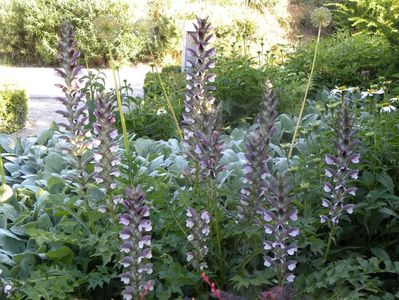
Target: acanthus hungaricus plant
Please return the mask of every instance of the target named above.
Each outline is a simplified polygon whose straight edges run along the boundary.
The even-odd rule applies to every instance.
[[[356,131],[354,125],[355,120],[352,113],[349,101],[342,97],[342,104],[337,113],[335,128],[336,137],[333,141],[333,144],[337,150],[336,156],[330,155],[325,155],[325,163],[329,166],[325,168],[325,176],[331,180],[324,183],[324,190],[327,195],[322,201],[322,206],[328,209],[328,215],[321,215],[320,218],[321,223],[325,223],[332,227],[338,225],[340,218],[346,213],[352,214],[355,205],[350,203],[345,203],[350,196],[355,196],[357,188],[350,185],[350,180],[358,178],[359,169],[352,169],[352,164],[358,164],[360,160],[360,154],[354,151],[355,146],[360,142],[355,137]]]
[[[220,135],[221,117],[221,113],[219,109],[215,104],[215,98],[209,93],[216,89],[211,83],[215,81],[216,74],[210,72],[215,66],[215,62],[213,57],[216,49],[207,47],[212,36],[209,32],[210,28],[210,23],[208,23],[208,18],[202,19],[197,17],[197,24],[194,24],[195,32],[191,34],[195,47],[187,50],[191,56],[187,63],[187,88],[182,126],[184,137],[184,144],[187,149],[187,153],[196,163],[202,178],[210,177],[215,179],[220,170],[219,161],[221,157],[222,146],[219,141]]]
[[[151,222],[149,219],[149,209],[145,204],[145,195],[140,186],[133,189],[126,188],[126,198],[122,201],[125,211],[120,217],[120,223],[124,225],[123,230],[119,233],[122,240],[121,252],[123,253],[123,257],[120,262],[125,271],[120,276],[122,282],[126,285],[122,295],[125,300],[134,300],[144,298],[146,293],[152,289],[153,282],[145,278],[153,272],[152,264],[147,261],[152,257],[151,246],[151,237],[148,233],[152,230]]]
[[[264,248],[265,252],[264,259],[264,265],[267,267],[273,267],[277,274],[279,286],[283,288],[286,283],[292,283],[296,277],[292,272],[296,267],[296,262],[292,257],[297,253],[297,247],[292,238],[298,236],[299,232],[299,228],[292,225],[292,221],[297,221],[297,209],[292,207],[293,198],[291,194],[291,188],[282,174],[277,173],[277,176],[269,176],[270,184],[270,189],[267,198],[269,205],[269,209],[265,209],[260,212],[263,218],[264,224],[264,230],[266,234],[266,239],[264,242]]]
[[[207,241],[209,238],[210,228],[210,224],[211,218],[208,212],[204,210],[199,213],[193,208],[188,208],[186,215],[187,215],[186,226],[190,229],[190,233],[187,238],[194,247],[194,251],[188,252],[186,257],[188,262],[190,262],[196,270],[203,270],[208,267],[206,261],[205,263],[205,258],[209,250],[207,245]]]
[[[266,194],[269,186],[268,178],[270,174],[268,165],[269,161],[269,144],[274,131],[273,125],[277,116],[277,99],[275,93],[271,88],[271,83],[267,82],[265,85],[261,103],[261,108],[256,118],[256,129],[249,133],[246,139],[246,152],[245,154],[246,162],[243,169],[245,175],[240,195],[240,201],[241,205],[237,207],[239,218],[252,222],[256,216],[258,210],[264,206]]]
[[[113,211],[114,204],[120,203],[120,196],[111,196],[112,191],[116,189],[118,181],[117,180],[120,174],[119,169],[120,161],[118,153],[119,148],[117,142],[118,132],[115,126],[115,114],[114,116],[115,105],[110,94],[101,93],[96,96],[95,101],[95,109],[94,113],[96,121],[93,125],[95,135],[93,143],[95,150],[94,149],[95,170],[94,179],[99,186],[102,186],[107,194],[107,203],[100,205],[99,209],[103,212],[108,210]]]
[[[64,22],[62,25],[60,35],[60,52],[59,57],[62,69],[56,69],[57,73],[64,79],[64,84],[56,84],[64,91],[65,97],[60,97],[57,99],[64,104],[66,110],[56,112],[60,114],[66,119],[66,122],[60,122],[58,125],[63,129],[58,141],[65,141],[61,145],[61,149],[67,156],[66,160],[70,167],[71,171],[69,177],[73,179],[83,187],[92,175],[87,173],[86,168],[93,158],[89,150],[92,146],[90,129],[86,128],[89,122],[88,112],[83,93],[80,92],[79,76],[82,68],[77,62],[80,53],[76,48],[75,34],[70,23]]]

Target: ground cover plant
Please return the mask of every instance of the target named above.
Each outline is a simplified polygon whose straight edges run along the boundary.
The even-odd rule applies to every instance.
[[[181,123],[175,129],[177,138],[158,140],[140,137],[123,130],[119,135],[116,124],[123,121],[122,101],[129,99],[121,86],[106,92],[99,77],[91,74],[82,85],[77,46],[72,26],[67,21],[63,24],[60,36],[60,87],[66,96],[59,98],[66,108],[60,112],[65,120],[37,137],[21,140],[0,134],[0,177],[0,260],[2,296],[12,299],[138,299],[256,299],[395,299],[398,295],[399,270],[397,233],[398,229],[398,134],[397,97],[378,87],[356,88],[342,86],[320,92],[305,106],[291,156],[289,150],[298,118],[277,111],[279,100],[271,82],[264,80],[257,114],[250,128],[236,128],[226,133],[222,118],[223,105],[216,96],[215,51],[210,45],[212,34],[208,19],[197,18],[194,36],[195,46],[191,51]]]

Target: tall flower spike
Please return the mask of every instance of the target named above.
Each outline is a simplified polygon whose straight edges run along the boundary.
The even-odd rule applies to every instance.
[[[186,226],[190,229],[190,233],[187,238],[194,247],[194,252],[187,252],[187,261],[192,263],[193,267],[197,270],[205,270],[208,266],[204,260],[208,252],[207,242],[209,238],[210,228],[210,223],[211,219],[209,213],[204,210],[199,213],[193,208],[188,208],[186,215],[187,215]]]
[[[107,191],[111,191],[115,189],[117,185],[117,179],[120,174],[119,169],[120,161],[118,155],[118,145],[116,141],[118,134],[117,130],[114,126],[115,120],[114,112],[115,106],[109,94],[98,94],[95,100],[95,109],[94,113],[96,121],[93,125],[95,137],[93,142],[95,150],[94,152],[95,168],[94,172],[95,172],[94,178],[99,185],[103,187]],[[108,201],[107,205],[100,206],[100,210],[112,209],[113,205],[112,201]],[[115,196],[113,200],[117,203],[120,197]]]
[[[221,157],[222,146],[219,142],[221,121],[221,116],[220,109],[215,106],[215,98],[209,92],[214,91],[215,87],[211,83],[215,81],[216,74],[209,72],[216,66],[213,57],[215,53],[215,48],[208,48],[209,42],[213,35],[208,33],[210,26],[207,19],[197,18],[197,24],[194,24],[196,31],[191,34],[195,47],[188,50],[191,57],[187,62],[188,67],[187,74],[187,88],[182,126],[184,137],[184,144],[187,148],[187,154],[198,164],[201,177],[204,178],[210,177],[215,179],[220,169],[218,164]]]
[[[268,178],[269,174],[268,163],[268,159],[269,143],[274,131],[274,123],[277,116],[277,99],[275,93],[272,91],[270,82],[266,82],[261,103],[261,109],[256,118],[257,128],[247,136],[246,143],[246,162],[243,169],[245,175],[244,176],[243,184],[240,195],[240,201],[241,205],[237,207],[239,218],[252,221],[265,197],[268,187]]]
[[[275,177],[269,176],[270,183],[270,192],[268,195],[268,199],[271,209],[266,209],[261,212],[264,223],[264,230],[267,236],[264,245],[265,254],[264,259],[264,265],[267,267],[274,267],[278,275],[279,285],[282,286],[286,283],[294,282],[295,276],[292,272],[296,267],[296,261],[290,258],[297,252],[297,245],[291,240],[299,234],[299,228],[292,226],[291,222],[297,220],[297,209],[292,207],[293,196],[290,196],[291,188],[286,182],[282,174],[278,173]]]
[[[329,181],[325,182],[324,187],[324,191],[327,196],[322,201],[322,206],[328,209],[328,215],[321,215],[320,218],[321,223],[325,223],[330,226],[334,226],[338,224],[340,219],[345,212],[351,214],[356,205],[348,203],[344,204],[347,198],[355,195],[357,188],[350,185],[350,180],[358,178],[359,169],[352,169],[352,165],[359,163],[361,154],[354,152],[354,148],[359,142],[355,137],[356,131],[354,128],[354,122],[355,122],[349,102],[342,98],[342,104],[337,114],[335,130],[336,137],[332,142],[335,147],[338,151],[336,155],[325,155],[325,163],[328,165],[325,169],[325,174]]]
[[[122,241],[121,251],[124,256],[119,263],[124,267],[124,271],[120,276],[122,282],[126,285],[122,293],[123,300],[140,299],[143,293],[148,293],[148,289],[152,289],[153,282],[146,280],[146,276],[152,273],[152,264],[147,261],[152,257],[150,245],[151,245],[151,236],[147,234],[152,231],[151,222],[149,219],[149,209],[145,204],[145,195],[142,191],[140,185],[133,189],[126,189],[126,199],[122,200],[125,211],[120,217],[120,223],[124,225],[123,229],[120,233],[120,237]]]
[[[63,90],[65,97],[60,97],[57,99],[64,104],[66,110],[57,112],[65,118],[67,122],[62,122],[58,124],[64,130],[61,130],[60,140],[64,141],[61,148],[67,156],[67,163],[71,166],[73,170],[77,170],[78,174],[71,175],[81,180],[88,176],[85,170],[88,163],[92,160],[92,156],[87,154],[92,145],[90,139],[91,135],[90,130],[85,127],[89,122],[86,104],[84,98],[84,94],[80,92],[80,89],[78,76],[82,68],[77,62],[80,52],[76,50],[76,46],[75,35],[72,27],[67,21],[62,24],[60,35],[60,52],[59,57],[62,69],[55,69],[58,74],[64,79],[64,84],[55,84]]]

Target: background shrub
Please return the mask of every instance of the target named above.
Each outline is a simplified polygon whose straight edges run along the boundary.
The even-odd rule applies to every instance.
[[[124,99],[131,102],[128,106],[132,108],[125,116],[127,129],[131,132],[136,134],[141,137],[145,136],[161,140],[167,140],[172,137],[178,137],[175,124],[161,85],[162,80],[166,94],[170,101],[176,115],[179,119],[182,113],[184,103],[185,81],[185,74],[181,73],[179,66],[165,67],[159,75],[154,72],[147,73],[144,83],[144,98],[132,98],[126,97],[127,88],[122,88],[122,94],[125,96]]]
[[[218,103],[223,102],[223,119],[225,127],[233,128],[238,125],[248,121],[250,124],[258,109],[262,93],[262,88],[263,84],[266,79],[264,70],[259,67],[254,59],[250,57],[237,54],[231,57],[223,56],[218,56],[215,69],[216,77],[215,85],[217,90],[214,93]],[[163,68],[159,79],[157,73],[147,73],[144,84],[144,99],[134,99],[137,109],[128,114],[127,121],[129,129],[141,136],[157,137],[163,139],[170,137],[176,137],[175,127],[170,115],[161,84],[162,80],[166,92],[170,99],[177,116],[181,116],[184,102],[184,94],[186,90],[186,85],[185,76],[181,71],[179,66],[171,66]]]
[[[367,86],[372,81],[383,75],[388,76],[394,71],[395,65],[398,61],[394,50],[385,38],[380,35],[372,35],[364,33],[355,35],[345,32],[340,32],[321,40],[315,70],[314,83],[319,86],[333,87],[342,84]],[[310,69],[314,51],[315,43],[311,43],[299,48],[295,54],[291,56],[285,64],[286,68],[292,71],[308,73]]]
[[[215,71],[217,75],[215,83],[216,89],[214,94],[218,102],[223,102],[224,113],[223,118],[225,126],[235,127],[239,124],[247,121],[251,122],[257,112],[263,89],[264,83],[266,79],[264,72],[259,67],[254,59],[248,56],[234,55],[231,57],[220,57],[217,59]]]
[[[47,64],[51,65],[57,63],[58,41],[59,28],[63,20],[70,20],[76,32],[79,46],[82,53],[82,58],[92,65],[103,65],[107,60],[107,50],[101,37],[95,21],[99,18],[105,16],[118,23],[110,24],[118,33],[112,41],[114,56],[120,60],[134,60],[144,47],[144,41],[139,38],[140,32],[136,29],[141,29],[136,25],[140,17],[135,12],[134,5],[126,2],[114,0],[87,1],[71,0],[62,1],[48,0],[28,1],[24,0],[5,0],[0,5],[0,27],[4,29],[5,34],[0,37],[0,53],[10,58],[12,63]]]
[[[399,46],[399,2],[396,0],[347,0],[330,4],[330,6],[335,8],[336,21],[338,27],[358,32],[375,33],[375,32],[383,34],[392,45]]]
[[[28,107],[28,98],[25,90],[9,86],[2,86],[0,89],[0,133],[12,133],[24,128],[27,119]]]
[[[0,38],[0,55],[6,62],[16,64],[29,64],[52,65],[57,63],[56,58],[58,47],[58,34],[61,22],[66,19],[71,22],[77,34],[77,39],[82,56],[81,64],[87,63],[91,66],[101,66],[107,63],[108,52],[96,24],[98,19],[105,17],[113,21],[109,25],[118,33],[112,40],[114,55],[119,61],[138,62],[155,61],[167,64],[180,62],[182,27],[187,20],[195,20],[195,15],[200,14],[209,15],[214,27],[217,39],[215,43],[222,52],[231,52],[235,45],[241,46],[242,54],[252,50],[254,56],[262,42],[265,48],[278,43],[287,43],[286,34],[291,29],[285,17],[289,16],[286,10],[283,14],[281,6],[278,11],[272,6],[268,9],[261,9],[257,6],[247,5],[238,1],[199,1],[145,0],[141,1],[111,0],[86,1],[72,0],[59,1],[55,0],[2,0],[0,4],[0,27],[2,31]]]

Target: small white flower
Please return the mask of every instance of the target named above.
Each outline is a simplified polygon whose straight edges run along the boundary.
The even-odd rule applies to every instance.
[[[188,228],[192,228],[194,226],[194,222],[193,224],[192,220],[188,220],[186,221],[186,225]]]
[[[190,252],[188,253],[187,254],[186,258],[189,263],[194,257],[192,253]]]
[[[394,97],[390,99],[389,98],[389,102],[394,103],[399,102],[399,96],[395,96],[397,97]]]
[[[398,109],[395,106],[387,104],[383,104],[383,106],[380,110],[381,113],[389,113],[394,112]]]
[[[12,286],[8,284],[4,286],[4,293],[8,294],[12,289]]]
[[[363,99],[367,97],[372,97],[376,95],[380,95],[384,94],[384,90],[381,89],[377,90],[373,89],[369,89],[365,92],[362,92],[361,95],[361,99]]]
[[[158,109],[156,113],[158,116],[161,115],[163,115],[167,113],[167,111],[163,108],[159,109]]]

